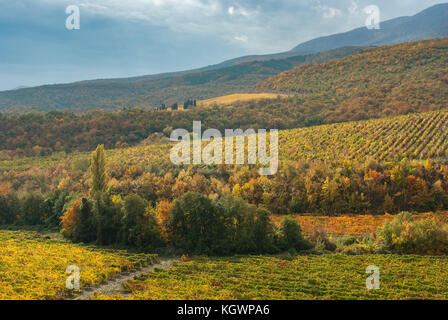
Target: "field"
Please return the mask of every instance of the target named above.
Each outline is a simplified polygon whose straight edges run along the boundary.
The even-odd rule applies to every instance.
[[[74,265],[80,268],[80,289],[98,284],[125,271],[133,270],[156,261],[156,255],[130,254],[125,251],[115,250],[103,250],[72,244],[68,242],[47,239],[37,234],[28,232],[0,231],[0,300],[45,299],[61,299],[71,295],[66,289],[66,280],[69,275],[65,273],[67,267]]]
[[[244,94],[233,94],[199,101],[197,106],[202,106],[223,105],[229,105],[238,102],[257,100],[264,99],[275,99],[279,97],[285,97],[285,95],[281,94],[258,93],[248,93]]]
[[[445,142],[448,135],[448,112],[442,111],[387,118],[335,124],[288,130],[279,131],[279,153],[280,160],[296,161],[317,159],[322,160],[363,160],[370,158],[387,161],[394,160],[407,156],[408,158],[421,160],[426,158],[445,159],[448,153],[448,146]],[[108,151],[107,157],[114,162],[130,165],[145,165],[157,163],[169,163],[169,155],[172,144],[153,144],[151,145],[114,149]],[[0,161],[0,170],[26,170],[34,166],[46,168],[69,159],[76,161],[82,159],[88,159],[90,153],[65,154],[61,153],[53,156],[28,158]]]
[[[129,281],[126,286],[133,294],[128,299],[147,299],[151,300],[170,299],[184,299],[188,300],[199,299],[270,299],[274,300],[281,299],[291,300],[326,299],[448,299],[448,274],[442,271],[448,267],[448,259],[444,257],[377,255],[349,256],[340,255],[312,255],[308,256],[263,257],[255,256],[224,258],[196,258],[186,263],[181,263],[169,270],[159,270],[137,280]],[[366,268],[372,264],[380,268],[380,290],[366,290]],[[96,299],[123,299],[123,296],[97,296]]]
[[[331,235],[348,235],[352,236],[373,235],[377,229],[387,221],[392,220],[394,216],[389,214],[384,215],[344,215],[335,217],[323,216],[294,216],[305,234],[309,234],[313,232],[313,230],[322,229]],[[438,212],[436,213],[431,213],[415,214],[416,219],[436,218],[440,221],[448,221],[448,212]],[[279,225],[284,216],[274,215],[271,218],[274,223]]]
[[[311,159],[329,160],[333,159],[348,160],[360,160],[370,157],[379,160],[396,160],[400,157],[407,157],[412,159],[447,158],[448,146],[445,142],[448,136],[448,113],[444,111],[394,117],[390,118],[327,125],[308,128],[281,131],[279,144],[282,159],[296,160]]]
[[[440,271],[448,269],[448,259],[444,257],[405,255],[360,255],[324,254],[319,255],[241,256],[218,258],[193,257],[191,261],[175,262],[170,269],[158,269],[122,284],[127,294],[109,295],[94,294],[93,299],[147,299],[151,300],[180,299],[192,300],[199,299],[284,299],[288,300],[301,299],[448,299],[448,274]],[[120,250],[101,249],[73,244],[64,241],[51,239],[33,232],[0,231],[0,299],[68,299],[72,295],[64,288],[68,275],[64,272],[69,265],[79,266],[81,270],[81,289],[102,283],[124,271],[131,271],[156,261],[156,255],[133,254]],[[323,227],[331,234],[359,235],[368,233],[393,216],[357,216],[348,215],[337,217],[296,216],[306,234],[316,227]],[[366,268],[371,265],[378,266],[380,270],[381,289],[370,291],[366,289]],[[418,218],[434,217],[445,220],[448,216],[447,212],[419,214]],[[280,221],[281,217],[273,217],[274,222]]]

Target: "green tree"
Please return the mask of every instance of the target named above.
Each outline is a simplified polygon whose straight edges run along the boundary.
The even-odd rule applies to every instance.
[[[168,229],[173,235],[172,239],[175,246],[195,254],[222,254],[221,240],[226,231],[224,223],[220,218],[222,211],[220,207],[213,201],[201,194],[190,192],[185,194],[174,202],[173,206],[170,211],[170,219],[168,223]]]
[[[124,213],[121,219],[121,229],[120,236],[122,244],[133,246],[143,250],[148,249],[153,249],[163,245],[157,227],[157,221],[154,215],[150,214],[149,210],[147,210],[148,204],[145,200],[138,195],[133,194],[128,196],[124,200],[124,204],[123,209]]]
[[[310,248],[310,244],[303,238],[301,228],[297,221],[290,217],[285,217],[282,221],[280,228],[281,236],[279,240],[279,247],[283,250],[288,250],[293,249],[298,251],[305,250]]]
[[[104,146],[102,145],[98,145],[97,149],[93,152],[91,160],[91,167],[90,169],[92,178],[91,183],[91,194],[102,193],[106,191],[107,187],[107,176],[105,167],[106,163],[105,157]]]

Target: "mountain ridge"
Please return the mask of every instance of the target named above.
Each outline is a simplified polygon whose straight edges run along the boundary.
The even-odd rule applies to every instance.
[[[304,63],[322,62],[358,52],[361,48],[419,40],[429,38],[439,38],[448,35],[448,3],[431,7],[411,17],[401,17],[382,22],[380,30],[369,30],[365,27],[339,34],[319,38],[303,43],[287,52],[267,55],[251,55],[228,60],[218,64],[191,70],[125,78],[87,80],[64,84],[48,85],[0,92],[0,111],[10,113],[23,113],[35,111],[66,110],[81,112],[98,109],[111,110],[139,106],[145,108],[153,108],[161,104],[181,103],[190,98],[201,100],[234,93],[250,93],[260,81]]]

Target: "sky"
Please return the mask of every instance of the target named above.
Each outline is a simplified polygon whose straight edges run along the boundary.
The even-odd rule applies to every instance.
[[[347,31],[364,25],[367,15],[362,10],[369,5],[379,6],[382,21],[401,16],[413,15],[433,5],[447,1],[417,0],[78,0],[0,0],[0,90],[8,90],[23,86],[73,82],[81,80],[135,76],[192,69],[218,63],[228,59],[251,54],[264,54],[288,51],[302,42],[318,37]],[[67,6],[79,7],[80,19],[79,29],[68,30],[65,23],[71,12],[66,13]]]

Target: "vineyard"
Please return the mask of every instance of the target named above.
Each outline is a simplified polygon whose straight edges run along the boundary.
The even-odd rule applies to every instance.
[[[76,245],[66,242],[47,239],[34,233],[26,232],[0,231],[0,291],[0,300],[19,299],[35,299],[61,299],[70,296],[70,292],[66,288],[66,280],[69,275],[65,273],[68,266],[74,265],[80,268],[80,285],[81,289],[101,283],[110,278],[116,276],[122,272],[134,270],[156,261],[156,255],[130,254],[125,251],[100,249]]]
[[[446,159],[448,152],[448,112],[440,111],[379,119],[335,124],[280,131],[279,136],[279,154],[280,160],[300,161],[305,160],[363,160],[370,158],[382,161],[399,160],[404,157],[420,160],[429,158],[434,159]],[[146,165],[163,164],[167,166],[172,166],[169,159],[173,144],[167,143],[161,143],[127,148],[113,149],[106,152],[112,162],[124,165]],[[0,170],[22,170],[37,166],[41,168],[45,168],[67,160],[76,161],[89,158],[89,153],[79,153],[67,155],[62,153],[47,157],[24,158],[12,161],[0,161]]]
[[[133,294],[127,299],[148,300],[171,300],[222,299],[226,300],[243,299],[299,300],[352,299],[448,299],[448,273],[439,271],[448,268],[448,259],[440,257],[377,255],[347,256],[343,255],[311,255],[307,256],[262,257],[196,258],[191,262],[181,263],[169,270],[159,270],[129,282],[124,286]],[[381,272],[381,290],[366,290],[366,268],[371,265],[378,266]],[[97,295],[95,299],[126,299],[122,296],[105,296]]]
[[[446,159],[448,152],[448,146],[446,142],[448,137],[448,111],[417,114],[381,119],[326,125],[300,129],[287,130],[280,133],[279,147],[281,159],[296,160],[314,159],[325,160],[362,160],[369,157],[378,160],[398,160],[404,157],[412,159],[442,158]]]
[[[20,80],[22,62],[11,63],[13,80],[0,94],[0,300],[176,300],[177,317],[218,315],[257,316],[251,308],[263,305],[244,301],[273,300],[448,300],[448,23],[448,2],[415,15],[381,22],[381,28],[363,28],[311,40],[281,54],[245,56],[199,69],[175,72],[185,63],[195,65],[195,59],[206,60],[263,46],[254,33],[270,26],[264,40],[294,34],[286,28],[295,9],[315,32],[344,22],[346,13],[354,23],[364,14],[376,25],[380,5],[363,8],[354,0],[350,7],[284,3],[235,3],[229,7],[216,1],[144,1],[121,11],[118,3],[85,6],[88,25],[117,40],[111,42],[116,50],[94,48],[78,58],[92,62],[97,54],[102,64],[90,63],[89,75],[99,79],[26,88],[40,79],[31,74]],[[35,43],[27,26],[43,27],[48,49],[60,49],[67,54],[79,39],[91,46],[90,34],[82,32],[59,45],[62,24],[53,32],[51,19],[42,24],[27,14],[17,24],[19,33],[7,37],[15,43]],[[45,61],[19,56],[31,70],[45,70],[42,80],[83,77],[79,68],[68,68],[66,77],[45,65]],[[110,80],[110,75],[161,68],[175,57],[171,72]],[[79,6],[66,7],[66,29],[79,29]],[[241,300],[241,309],[231,312],[240,303],[222,304],[215,310],[200,302],[185,303],[180,300]],[[152,57],[161,48],[161,61],[145,59],[146,51],[126,44],[144,38]],[[42,9],[45,16],[60,15],[65,13],[49,2]],[[10,7],[12,16],[38,7],[34,4]],[[239,33],[230,34],[222,28],[231,25],[233,31],[245,26],[251,41]],[[263,316],[276,316],[273,303],[265,304]],[[131,32],[136,28],[160,31],[148,36]],[[176,311],[164,303],[164,313],[171,316]],[[409,13],[417,7],[416,0],[405,9]],[[388,8],[387,16],[399,11],[394,5]],[[138,60],[124,57],[136,51]],[[187,13],[196,13],[196,18],[188,21]],[[313,18],[305,18],[308,6]],[[306,29],[295,36],[306,37]],[[207,44],[212,50],[199,50]],[[288,42],[279,38],[276,45]]]

